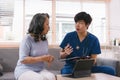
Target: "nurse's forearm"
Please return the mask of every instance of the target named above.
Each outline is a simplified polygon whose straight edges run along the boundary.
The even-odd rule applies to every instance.
[[[91,57],[93,60],[94,58],[94,65],[96,63],[97,55],[96,54],[92,54]]]

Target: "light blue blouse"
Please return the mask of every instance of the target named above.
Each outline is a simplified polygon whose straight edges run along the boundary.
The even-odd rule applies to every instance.
[[[15,76],[15,77],[17,80],[19,76],[23,73],[27,71],[32,70],[36,72],[40,72],[41,70],[45,68],[44,62],[40,62],[31,64],[22,64],[21,62],[25,57],[30,56],[34,57],[38,56],[47,55],[48,53],[48,41],[46,40],[47,41],[43,41],[35,42],[33,38],[33,37],[29,34],[28,33],[22,41],[19,49],[19,58],[17,64],[17,65],[14,72]]]

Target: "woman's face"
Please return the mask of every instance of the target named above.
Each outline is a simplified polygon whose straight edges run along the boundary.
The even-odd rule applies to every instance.
[[[44,23],[44,29],[42,33],[43,35],[48,33],[49,29],[50,29],[49,24],[49,18],[47,16],[46,19]]]
[[[83,33],[87,31],[88,25],[87,26],[83,20],[79,20],[81,21],[76,22],[75,27],[77,32],[79,33]]]

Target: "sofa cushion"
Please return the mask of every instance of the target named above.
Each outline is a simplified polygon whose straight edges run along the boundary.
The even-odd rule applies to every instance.
[[[3,72],[9,72],[14,71],[16,65],[19,55],[19,49],[17,48],[0,48],[0,59],[2,59]]]
[[[106,65],[111,66],[115,68],[116,68],[117,61],[113,59],[101,58],[97,58],[97,64],[98,66],[102,65]]]
[[[2,61],[4,59],[0,58],[0,76],[4,75],[3,74],[3,70]]]
[[[0,65],[0,76],[4,75],[3,74],[3,68],[1,64]]]
[[[49,70],[58,71],[60,71],[64,64],[64,62],[61,62],[59,59],[60,54],[59,53],[60,49],[58,48],[49,48],[49,54],[53,56],[54,56],[54,60],[51,64],[49,68],[46,64],[46,68]]]
[[[112,59],[102,58],[98,58],[97,61],[97,65],[100,66],[105,65],[113,67],[116,71],[116,76],[119,76],[120,78],[120,68],[119,70],[120,66],[120,61],[118,60]]]
[[[15,80],[14,73],[12,72],[6,72],[3,74],[4,75],[0,77],[0,80]]]

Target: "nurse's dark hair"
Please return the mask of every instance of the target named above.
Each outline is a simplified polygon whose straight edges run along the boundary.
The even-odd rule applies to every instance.
[[[43,41],[47,39],[46,36],[47,35],[43,35],[41,34],[44,30],[44,23],[47,17],[48,19],[49,17],[50,16],[46,13],[38,13],[34,15],[30,23],[28,31],[28,34],[31,34],[34,38],[35,42],[37,42],[41,39]]]
[[[81,20],[83,20],[84,21],[86,25],[88,25],[92,22],[92,18],[91,17],[88,13],[84,12],[80,12],[76,14],[74,18],[75,23],[76,23]]]

